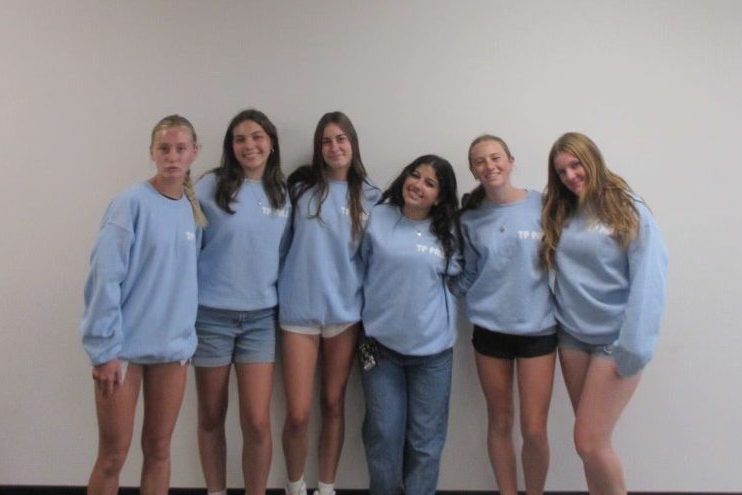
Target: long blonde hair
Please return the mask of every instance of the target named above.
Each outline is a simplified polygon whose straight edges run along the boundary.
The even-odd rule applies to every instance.
[[[582,133],[570,132],[563,135],[554,143],[549,154],[548,167],[548,181],[543,197],[543,205],[541,218],[543,237],[539,252],[540,261],[545,268],[551,269],[555,268],[555,253],[565,222],[580,208],[586,209],[595,219],[612,230],[614,238],[623,249],[627,249],[630,243],[636,236],[639,225],[638,212],[634,204],[634,195],[626,181],[608,169],[599,149],[593,141]],[[563,184],[554,167],[554,161],[557,155],[562,152],[571,154],[578,160],[584,169],[586,176],[585,193],[580,197],[576,196]]]
[[[184,117],[176,114],[165,116],[152,128],[150,149],[154,144],[156,134],[161,131],[172,128],[181,127],[188,129],[192,136],[194,146],[197,146],[197,136],[194,128],[190,121]],[[195,223],[200,227],[205,227],[207,224],[207,220],[201,208],[194,189],[189,169],[186,175],[183,185],[185,194],[191,205]]]

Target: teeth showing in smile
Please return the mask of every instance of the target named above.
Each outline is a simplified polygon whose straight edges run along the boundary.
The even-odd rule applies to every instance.
[[[411,198],[412,199],[418,199],[416,200],[422,199],[422,194],[412,189],[408,188],[407,190],[408,194]]]

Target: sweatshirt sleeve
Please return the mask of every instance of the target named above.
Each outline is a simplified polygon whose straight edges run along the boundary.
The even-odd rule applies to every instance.
[[[457,253],[455,256],[460,262],[460,269],[458,275],[451,277],[448,285],[453,295],[457,297],[464,297],[476,279],[477,275],[477,268],[479,255],[472,245],[466,225],[461,224],[462,242],[462,246],[461,253]]]
[[[129,257],[134,238],[134,234],[129,222],[123,222],[115,217],[117,212],[109,212],[99,232],[90,260],[91,269],[84,291],[85,308],[81,324],[82,343],[93,365],[105,363],[117,357],[121,349],[123,340],[121,305],[122,292],[121,287],[128,271]]]
[[[640,215],[640,228],[638,236],[631,244],[628,250],[629,294],[623,322],[618,338],[614,343],[614,356],[620,376],[630,376],[640,372],[653,356],[656,347],[665,300],[665,290],[667,266],[667,254],[665,245],[650,213],[643,204],[637,204]]]

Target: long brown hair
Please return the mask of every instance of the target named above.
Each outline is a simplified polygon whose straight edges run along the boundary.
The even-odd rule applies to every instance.
[[[157,133],[163,130],[180,127],[188,129],[191,134],[194,147],[198,146],[197,141],[197,136],[194,128],[190,121],[184,117],[176,114],[165,116],[152,128],[150,148],[154,145],[155,138]],[[191,205],[195,223],[200,227],[206,226],[207,220],[201,208],[194,189],[189,169],[186,175],[183,185],[185,194]]]
[[[540,261],[544,267],[551,269],[555,267],[555,253],[565,222],[580,208],[586,209],[597,221],[612,229],[612,235],[622,248],[626,249],[637,234],[639,225],[638,212],[634,204],[634,194],[625,180],[608,169],[597,145],[589,138],[581,133],[570,132],[563,135],[554,143],[549,154],[548,167],[548,182],[544,193],[541,221],[544,234],[539,253]],[[554,161],[557,155],[563,152],[573,155],[583,167],[586,175],[585,193],[579,198],[563,184],[554,167]]]
[[[276,127],[264,113],[255,109],[248,109],[240,112],[230,122],[224,136],[220,166],[213,170],[216,176],[216,186],[215,201],[220,208],[230,214],[234,214],[231,204],[235,199],[243,183],[244,177],[244,172],[234,153],[233,140],[233,132],[237,126],[246,121],[252,121],[261,127],[271,140],[271,152],[268,158],[262,179],[262,183],[272,208],[277,210],[283,208],[287,194],[284,176],[281,169],[280,156],[280,146]]]
[[[349,139],[351,145],[352,157],[347,177],[348,187],[348,203],[352,227],[352,235],[354,239],[359,238],[363,229],[364,210],[363,205],[363,185],[367,180],[367,174],[361,158],[358,136],[352,122],[343,112],[335,111],[323,115],[316,126],[313,143],[313,156],[311,166],[302,166],[290,175],[288,181],[292,202],[296,202],[303,194],[313,186],[317,188],[318,199],[316,211],[310,215],[319,219],[322,205],[329,192],[328,181],[325,162],[322,153],[322,139],[325,128],[330,124],[336,124]]]

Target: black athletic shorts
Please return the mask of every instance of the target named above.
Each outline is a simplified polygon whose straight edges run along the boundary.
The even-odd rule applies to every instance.
[[[555,333],[549,335],[533,336],[514,335],[488,330],[475,324],[472,340],[473,345],[476,351],[483,355],[503,359],[527,358],[545,355],[554,352],[557,346],[557,334]]]

